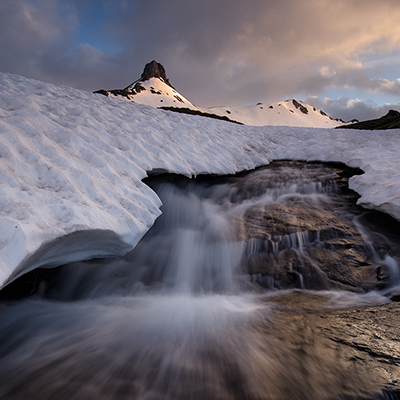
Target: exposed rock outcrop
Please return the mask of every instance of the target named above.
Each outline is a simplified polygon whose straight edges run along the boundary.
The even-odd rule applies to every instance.
[[[382,117],[377,119],[364,121],[347,125],[338,126],[337,128],[353,129],[374,130],[396,129],[400,128],[400,112],[396,110],[390,110],[386,115]]]
[[[317,398],[388,400],[400,399],[400,353],[398,345],[398,327],[400,320],[400,304],[396,303],[365,307],[356,306],[348,309],[335,309],[329,306],[329,297],[326,297],[324,310],[324,299],[316,294],[298,291],[285,294],[278,292],[276,297],[271,300],[277,303],[278,314],[273,325],[266,323],[261,327],[264,337],[272,336],[276,338],[276,348],[294,349],[294,353],[288,352],[285,356],[280,355],[288,367],[297,358],[300,368],[294,368],[298,371],[309,371],[312,359],[314,368],[318,359],[318,373],[303,375],[301,384],[307,381],[315,390],[319,377],[326,374],[322,371],[327,371],[331,396],[325,395]],[[353,392],[350,396],[349,391]]]
[[[173,88],[168,79],[166,75],[166,71],[162,64],[152,60],[151,62],[146,64],[140,78],[135,81],[123,89],[116,89],[108,90],[101,89],[93,92],[95,93],[102,94],[108,96],[109,94],[118,95],[129,97],[129,95],[134,95],[141,92],[147,90],[143,85],[139,84],[152,78],[157,78],[161,79],[164,83]]]
[[[308,109],[303,105],[299,102],[294,99],[292,101],[294,106],[298,109],[305,114],[308,114]]]
[[[145,81],[150,79],[151,78],[159,78],[163,80],[166,84],[172,87],[166,75],[166,73],[165,69],[161,63],[159,63],[154,60],[150,61],[152,62],[146,64],[142,74],[141,75],[140,81]]]

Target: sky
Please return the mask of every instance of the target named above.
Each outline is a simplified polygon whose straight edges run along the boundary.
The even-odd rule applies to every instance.
[[[365,120],[380,117],[390,109],[400,109],[400,0],[201,0],[0,0],[0,71],[90,91],[125,87],[140,77],[145,64],[154,59],[165,67],[170,83],[183,95],[197,106],[242,105],[280,101],[296,98],[323,110],[333,118]]]

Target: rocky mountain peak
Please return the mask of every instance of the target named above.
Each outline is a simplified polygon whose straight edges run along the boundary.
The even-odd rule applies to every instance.
[[[400,112],[396,110],[391,109],[391,111],[390,109],[386,115],[386,117],[398,117],[400,116]]]
[[[157,62],[154,60],[150,61],[152,62],[146,64],[145,66],[142,74],[140,80],[143,81],[149,80],[151,78],[160,78],[167,84],[172,87],[172,86],[169,82],[168,78],[167,78],[165,69],[162,64]]]

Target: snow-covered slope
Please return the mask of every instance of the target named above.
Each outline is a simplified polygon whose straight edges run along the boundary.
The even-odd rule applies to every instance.
[[[206,109],[197,107],[173,88],[164,82],[161,78],[154,77],[145,81],[141,81],[129,86],[122,91],[120,90],[107,92],[109,96],[116,96],[121,97],[139,104],[149,105],[153,107],[170,107],[187,108],[200,111],[206,113],[215,114],[251,126],[288,126],[330,128],[345,125],[342,121],[332,119],[322,111],[317,109],[310,105],[296,100],[289,100],[282,102],[278,102],[237,107],[230,106],[224,107],[213,107]]]
[[[165,69],[162,64],[154,60],[146,64],[140,78],[123,89],[109,90],[104,90],[104,89],[94,92],[104,95],[122,97],[130,101],[155,107],[167,107],[188,108],[194,110],[199,110],[194,105],[172,87],[167,77]]]
[[[127,92],[126,98],[139,104],[149,105],[153,107],[174,107],[187,108],[196,110],[199,109],[172,87],[166,84],[161,78],[154,77],[145,81],[141,81],[133,85],[129,86],[125,89]],[[108,93],[112,95],[112,91]]]
[[[66,87],[60,87],[0,72],[0,286],[14,279],[24,272],[39,266],[56,266],[74,260],[122,254],[133,248],[159,215],[160,200],[154,192],[141,182],[149,171],[170,171],[188,176],[204,173],[226,174],[266,164],[273,159],[297,159],[331,161],[339,161],[364,170],[365,174],[351,178],[350,186],[362,196],[359,201],[362,205],[386,212],[400,220],[400,129],[378,134],[364,131],[281,127],[248,127],[197,116],[179,114],[129,102],[119,97],[107,97]]]
[[[310,105],[293,99],[281,102],[267,103],[269,104],[258,103],[257,105],[253,105],[238,107],[211,107],[207,111],[221,116],[225,116],[236,121],[244,123],[246,125],[258,126],[271,125],[275,126],[284,125],[289,126],[310,127],[329,128],[339,126],[345,124],[341,121],[333,120],[322,111],[317,109]]]

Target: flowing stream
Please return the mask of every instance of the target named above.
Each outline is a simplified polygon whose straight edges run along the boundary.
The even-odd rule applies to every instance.
[[[313,328],[301,323],[293,325],[300,314],[298,296],[312,300],[306,306],[326,310],[388,303],[386,294],[400,283],[399,265],[398,226],[383,215],[366,212],[355,204],[357,196],[347,189],[348,170],[340,166],[286,162],[280,162],[240,176],[194,179],[172,176],[148,178],[147,183],[158,193],[163,202],[162,215],[133,251],[120,259],[79,262],[43,272],[31,296],[16,300],[4,299],[0,303],[0,399],[135,399],[142,400],[174,399],[373,399],[380,391],[372,383],[369,375],[345,366],[336,359],[332,348],[314,338]],[[280,307],[284,303],[291,316],[286,324],[279,315],[286,315]]]

